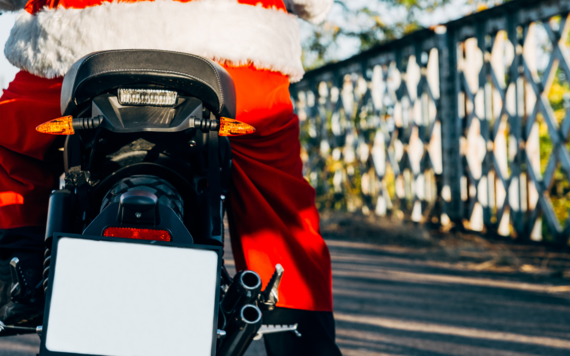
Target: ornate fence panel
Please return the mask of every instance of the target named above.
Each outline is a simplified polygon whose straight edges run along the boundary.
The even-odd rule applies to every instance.
[[[301,138],[307,178],[316,189],[320,208],[339,208],[382,216],[390,215],[418,222],[446,225],[455,224],[467,229],[527,239],[567,242],[570,234],[570,75],[569,20],[570,2],[561,0],[517,0],[431,29],[426,29],[362,53],[344,61],[328,65],[307,73],[302,81],[292,86],[291,92],[301,124]]]

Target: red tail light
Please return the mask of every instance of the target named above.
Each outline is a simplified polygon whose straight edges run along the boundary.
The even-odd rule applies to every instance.
[[[147,240],[158,241],[171,242],[171,236],[169,232],[165,230],[151,229],[138,228],[124,227],[109,227],[104,230],[103,236],[110,237],[128,238],[132,239]]]

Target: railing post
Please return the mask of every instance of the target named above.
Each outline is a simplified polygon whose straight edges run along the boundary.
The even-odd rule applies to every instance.
[[[437,110],[441,118],[442,128],[443,184],[442,192],[443,210],[448,216],[450,220],[456,223],[461,223],[463,216],[463,205],[461,199],[461,190],[460,181],[463,170],[462,161],[460,151],[461,120],[459,119],[457,106],[458,102],[459,80],[457,69],[456,35],[453,28],[447,28],[445,32],[437,34],[440,65],[439,65],[441,97]]]
[[[550,94],[551,82],[545,79],[565,72],[558,80],[567,82],[570,77],[569,45],[558,37],[568,35],[569,0],[513,0],[433,29],[423,29],[400,39],[383,44],[337,63],[332,63],[308,73],[302,82],[291,87],[291,94],[295,99],[301,93],[318,101],[319,81],[332,81],[338,101],[333,104],[329,96],[330,112],[318,103],[310,107],[296,109],[326,137],[328,112],[334,114],[336,129],[327,142],[316,139],[303,141],[311,157],[307,173],[314,178],[319,171],[327,207],[346,196],[360,196],[380,216],[391,210],[395,216],[412,220],[447,225],[452,222],[458,227],[481,232],[523,238],[567,241],[570,219],[563,217],[568,199],[566,191],[553,192],[549,186],[554,178],[567,184],[570,179],[570,155],[568,139],[570,128],[570,108],[557,108],[555,114]],[[541,41],[549,40],[553,46],[547,73],[537,72],[537,55],[542,54],[527,33],[534,26],[543,26],[546,31]],[[339,130],[344,97],[351,98],[365,101],[356,103],[369,120],[359,116],[349,124],[356,132]],[[329,168],[352,177],[344,192],[333,193],[328,186],[328,179],[336,183],[341,175],[330,176]],[[355,82],[344,87],[344,74],[360,73],[366,82],[366,94]],[[426,64],[422,56],[435,48],[438,52],[437,61],[430,54]],[[417,83],[418,69],[415,64],[405,65],[414,54],[421,73]],[[373,115],[366,106],[371,94],[374,102]],[[353,162],[356,148],[363,154],[360,162]],[[438,166],[436,174],[429,170],[436,156]],[[538,114],[543,125],[547,124],[547,133],[536,122]],[[560,164],[566,176],[556,178]],[[346,134],[355,135],[347,145]],[[365,180],[368,192],[360,191]],[[368,74],[368,70],[375,70],[373,79]],[[351,159],[343,160],[345,151]],[[543,167],[545,159],[549,159],[547,167]],[[387,171],[387,161],[393,172]],[[439,95],[432,94],[436,87]],[[479,48],[475,48],[474,37]]]

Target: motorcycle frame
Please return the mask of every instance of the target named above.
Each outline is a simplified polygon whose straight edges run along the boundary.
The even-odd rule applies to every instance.
[[[200,230],[201,234],[196,236],[184,219],[184,224],[191,234],[193,239],[198,242],[207,240],[214,244],[223,245],[222,236],[223,232],[223,204],[219,196],[227,196],[229,192],[231,164],[232,160],[229,140],[225,137],[219,137],[217,131],[202,130],[196,127],[186,127],[192,116],[182,120],[175,117],[174,121],[179,122],[178,126],[167,131],[144,124],[134,124],[125,129],[118,128],[113,116],[115,112],[108,108],[100,109],[94,103],[102,97],[109,99],[109,94],[96,96],[87,107],[77,111],[78,114],[85,114],[91,111],[91,115],[102,115],[101,127],[79,131],[66,138],[63,150],[63,163],[66,182],[65,186],[72,194],[74,216],[71,221],[62,225],[68,226],[73,233],[85,233],[91,223],[101,214],[93,203],[99,203],[98,199],[113,185],[108,182],[118,182],[117,176],[126,177],[132,174],[147,174],[165,178],[172,184],[182,181],[191,183],[178,172],[169,167],[151,162],[142,162],[125,166],[112,173],[102,177],[101,182],[94,186],[86,183],[85,173],[92,174],[93,157],[100,149],[98,142],[103,138],[136,135],[143,139],[145,135],[180,135],[186,133],[194,133],[190,137],[201,138],[202,143],[193,155],[200,163],[201,176],[207,179],[209,187],[208,192],[200,196],[202,208],[197,210],[203,215],[204,226]],[[180,97],[193,105],[192,114],[199,112],[206,121],[218,119],[208,110],[203,108],[200,100],[190,97]],[[179,189],[179,193],[184,197],[200,198],[193,192],[187,194]],[[48,229],[46,241],[51,238],[49,234],[57,231]],[[188,115],[190,110],[181,110],[181,116]],[[91,153],[86,155],[86,147],[90,147]],[[66,183],[73,180],[71,187]]]

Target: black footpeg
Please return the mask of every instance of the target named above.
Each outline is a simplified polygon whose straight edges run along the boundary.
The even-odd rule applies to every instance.
[[[34,333],[40,335],[41,337],[42,333],[42,326],[32,327],[27,327],[11,325],[5,325],[1,320],[0,323],[0,336],[8,336],[20,334],[30,334]]]
[[[254,340],[258,340],[262,338],[263,335],[278,333],[285,332],[292,332],[298,337],[302,337],[301,333],[297,330],[298,326],[298,324],[294,324],[292,325],[262,325],[257,334],[254,338]]]

